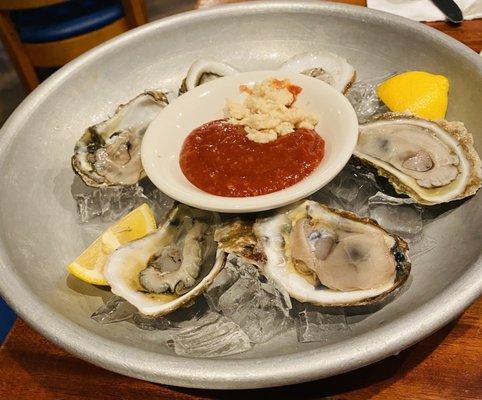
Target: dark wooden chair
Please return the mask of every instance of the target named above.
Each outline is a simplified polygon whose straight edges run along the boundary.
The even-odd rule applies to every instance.
[[[109,39],[132,28],[142,25],[147,21],[146,7],[143,0],[79,0],[72,1],[60,0],[0,0],[0,37],[10,57],[21,80],[28,91],[33,90],[39,83],[39,69],[57,67],[64,65],[84,52]]]

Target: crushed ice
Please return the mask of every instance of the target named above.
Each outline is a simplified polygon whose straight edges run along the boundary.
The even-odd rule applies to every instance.
[[[205,357],[217,357],[235,354],[247,351],[251,348],[250,340],[246,333],[235,323],[229,319],[215,312],[210,311],[198,320],[186,322],[179,330],[173,332],[172,337],[167,341],[167,345],[177,354],[182,356]]]
[[[131,319],[133,315],[137,310],[134,306],[129,303],[124,299],[118,296],[113,295],[112,297],[107,300],[107,302],[94,312],[91,316],[92,319],[101,324],[106,324],[123,321]]]
[[[225,267],[217,276],[206,292],[192,307],[181,309],[166,317],[152,317],[139,314],[135,308],[122,298],[113,296],[91,316],[100,324],[127,321],[144,330],[162,330],[168,333],[167,344],[177,355],[199,357],[218,357],[244,352],[252,348],[253,344],[265,342],[295,325],[299,343],[326,342],[333,338],[349,334],[350,330],[343,308],[328,310],[295,302],[297,306],[293,309],[289,296],[278,289],[253,265],[234,255],[229,255]],[[389,231],[402,237],[410,242],[412,260],[433,250],[438,245],[434,239],[423,234],[422,208],[411,199],[394,197],[385,194],[374,174],[357,165],[349,163],[329,184],[309,197],[332,208],[347,210],[374,219]],[[166,196],[151,184],[122,187],[93,189],[90,193],[75,194],[80,221],[84,223],[99,220],[106,222],[115,221],[144,202],[150,204],[159,219],[173,206],[173,200]],[[392,75],[355,83],[347,95],[357,114],[360,123],[387,110],[376,94],[377,85]]]
[[[211,307],[236,323],[244,330],[253,343],[259,343],[266,342],[274,336],[292,327],[292,320],[290,316],[291,302],[288,295],[283,293],[259,273],[258,269],[254,266],[233,255],[229,255],[224,268],[215,279],[212,286],[208,289],[204,295]]]
[[[328,311],[307,306],[299,312],[297,320],[297,333],[298,341],[302,343],[315,342],[326,342],[332,338],[341,336],[341,334],[349,332],[349,328],[343,308],[340,308]]]
[[[128,186],[106,187],[96,188],[84,193],[79,193],[73,194],[77,204],[78,217],[81,223],[86,223],[98,220],[102,222],[114,222],[118,220],[126,214],[142,204],[147,203],[151,206],[158,217],[162,217],[172,206],[174,201],[157,189],[150,186],[143,187],[138,184]]]
[[[364,123],[369,119],[375,116],[389,111],[388,109],[379,98],[376,92],[377,87],[380,83],[394,75],[395,74],[387,74],[382,76],[366,80],[355,82],[350,88],[346,96],[352,105],[357,115],[359,123]]]
[[[332,181],[317,192],[310,196],[310,199],[324,204],[332,208],[345,210],[354,212],[361,216],[368,216],[368,199],[381,190],[376,181],[375,176],[370,172],[366,172],[359,167],[352,164],[347,164],[344,168]]]

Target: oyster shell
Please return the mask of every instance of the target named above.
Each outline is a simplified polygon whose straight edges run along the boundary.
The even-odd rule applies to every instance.
[[[140,157],[140,148],[143,136],[149,124],[168,103],[166,94],[158,89],[142,93],[126,104],[120,105],[113,116],[102,122],[88,128],[75,146],[72,164],[74,170],[88,186],[97,187],[133,185],[145,176]]]
[[[481,161],[474,148],[472,136],[461,122],[431,121],[405,114],[395,113],[388,113],[360,126],[358,143],[354,152],[355,157],[376,169],[379,175],[386,177],[398,193],[406,194],[422,205],[434,205],[464,198],[475,194],[482,184]]]
[[[298,54],[287,60],[280,66],[279,70],[295,73],[300,73],[323,81],[334,87],[342,93],[346,93],[356,78],[356,72],[352,65],[349,64],[346,59],[328,51],[319,51],[315,52],[309,52]]]
[[[187,75],[184,79],[179,90],[179,95],[180,95],[204,83],[208,82],[217,78],[232,75],[238,73],[238,70],[226,63],[210,58],[200,58],[193,63],[188,71]]]
[[[240,255],[260,267],[264,274],[292,297],[300,301],[325,306],[354,306],[375,303],[385,298],[407,280],[411,267],[408,257],[408,245],[399,237],[389,234],[374,221],[367,218],[361,218],[350,212],[333,210],[314,201],[305,201],[282,211],[271,217],[257,220],[253,225],[247,222],[242,223],[235,221],[224,227],[224,232],[215,234],[220,249],[228,253]]]
[[[145,315],[165,315],[184,305],[191,303],[194,298],[203,293],[223,266],[225,259],[224,254],[216,251],[216,244],[213,239],[215,225],[217,221],[217,214],[194,209],[180,204],[169,213],[166,220],[157,231],[141,239],[129,243],[111,254],[104,269],[104,275],[113,293],[125,299]]]
[[[261,266],[266,262],[266,258],[258,240],[253,231],[253,221],[237,219],[228,222],[216,229],[214,236],[214,240],[218,243],[218,249],[229,254],[231,253],[246,260],[256,265]]]

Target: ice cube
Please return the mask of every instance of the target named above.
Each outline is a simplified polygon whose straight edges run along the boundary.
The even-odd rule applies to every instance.
[[[143,191],[144,195],[147,199],[149,204],[153,210],[157,220],[161,221],[167,213],[174,205],[175,201],[171,198],[166,195],[158,189],[150,181],[143,184]]]
[[[379,191],[379,187],[373,174],[365,171],[359,167],[352,164],[347,164],[343,170],[327,185],[310,197],[314,200],[332,207],[354,212],[361,216],[368,216],[368,198]]]
[[[225,317],[217,313],[209,311],[205,316],[195,320],[184,322],[179,330],[173,331],[171,338],[167,341],[167,345],[174,350],[176,354],[183,356],[204,357],[217,357],[240,353],[248,350],[252,347],[249,338],[240,328],[237,324]]]
[[[351,204],[356,198],[358,194],[359,185],[356,180],[355,176],[345,169],[344,169],[325,187],[331,195],[343,204]]]
[[[233,266],[232,262],[227,262],[224,268],[220,271],[206,291],[205,290],[204,296],[210,308],[216,311],[220,311],[219,304],[219,299],[227,289],[233,285],[239,278],[239,274]]]
[[[94,312],[91,316],[92,319],[101,324],[106,324],[123,321],[130,319],[137,310],[137,309],[121,297],[115,296],[111,296],[107,301],[107,302]]]
[[[357,82],[351,86],[346,96],[352,105],[357,115],[359,123],[364,123],[370,118],[374,116],[388,111],[388,109],[379,98],[376,92],[378,84],[392,76],[394,74],[388,74],[383,76]]]
[[[100,204],[100,190],[95,190],[88,193],[81,193],[74,195],[77,205],[77,209],[79,218],[81,223],[86,223],[99,216],[103,213]]]
[[[383,227],[392,233],[396,234],[413,243],[420,240],[422,232],[422,208],[413,200],[409,198],[396,198],[380,192],[369,198],[369,214],[370,218],[374,219]]]
[[[114,222],[141,204],[148,201],[147,197],[143,195],[143,190],[141,186],[137,185],[100,188],[96,188],[89,192],[85,193],[78,193],[74,195],[77,205],[80,222],[85,223],[91,221],[98,216],[102,222]]]
[[[330,191],[325,187],[316,192],[309,196],[309,199],[325,205],[331,208],[336,209],[343,209],[343,205],[341,201],[336,197],[332,195]]]
[[[313,342],[325,342],[342,333],[347,333],[349,329],[343,309],[339,309],[331,310],[326,312],[308,308],[306,308],[299,312],[297,322],[297,331],[298,341],[302,343]]]
[[[217,292],[217,298],[211,294],[211,301],[220,312],[240,326],[253,343],[263,343],[292,326],[292,320],[289,314],[291,303],[288,296],[278,289],[266,278],[260,275],[256,267],[240,258],[229,254],[226,264],[227,270],[235,271],[240,275],[234,281],[235,273],[229,278],[223,278],[224,285],[222,291]]]
[[[146,198],[143,194],[143,189],[138,185],[133,185],[129,186],[125,186],[99,189],[101,193],[100,197],[101,203],[100,202],[101,210],[101,220],[104,222],[113,222],[118,220],[123,216],[146,201]]]
[[[80,222],[84,223],[93,221],[97,216],[103,222],[115,222],[129,212],[144,203],[148,203],[154,212],[159,222],[174,205],[174,200],[169,197],[160,191],[152,183],[146,183],[144,188],[138,184],[127,186],[96,188],[89,191],[74,194],[77,206]]]

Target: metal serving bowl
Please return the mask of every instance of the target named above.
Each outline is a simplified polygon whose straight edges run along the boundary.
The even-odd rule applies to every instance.
[[[475,135],[478,150],[482,153],[482,117],[480,113],[480,89],[482,85],[482,62],[476,53],[445,35],[417,23],[364,8],[326,3],[281,2],[249,3],[178,15],[131,31],[87,53],[56,73],[27,98],[6,123],[0,134],[0,287],[2,294],[20,316],[53,342],[85,360],[119,373],[156,382],[197,388],[249,388],[273,386],[312,380],[354,369],[396,353],[435,331],[462,312],[482,291],[481,233],[482,229],[482,193],[428,222],[425,232],[438,243],[435,249],[416,260],[408,287],[397,299],[376,312],[362,316],[353,327],[351,337],[328,343],[298,344],[293,331],[243,354],[221,359],[194,359],[175,356],[157,341],[155,332],[142,331],[127,323],[102,326],[88,318],[109,293],[68,277],[65,266],[80,253],[93,237],[92,233],[78,223],[71,188],[75,181],[69,162],[75,143],[85,127],[105,118],[116,106],[147,88],[177,86],[192,61],[199,56],[208,55],[223,59],[244,70],[273,68],[293,54],[306,50],[327,49],[347,58],[356,68],[361,79],[407,69],[423,69],[447,75],[451,83],[448,118],[462,120]]]

